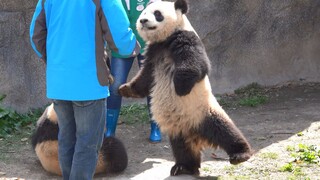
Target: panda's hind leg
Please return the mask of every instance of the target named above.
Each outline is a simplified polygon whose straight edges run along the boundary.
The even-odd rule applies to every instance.
[[[212,116],[206,118],[199,129],[199,134],[204,138],[208,140],[208,142],[214,145],[217,145],[226,151],[229,156],[229,160],[231,164],[238,164],[242,162],[247,161],[252,155],[252,151],[250,145],[246,139],[241,132],[231,120],[226,118],[222,116]]]
[[[186,142],[186,138],[180,135],[175,137],[170,137],[170,141],[174,157],[175,157],[175,164],[171,169],[170,175],[172,176],[176,176],[182,174],[198,175],[201,161],[201,154],[200,150],[199,152],[192,151],[191,145],[190,144]]]

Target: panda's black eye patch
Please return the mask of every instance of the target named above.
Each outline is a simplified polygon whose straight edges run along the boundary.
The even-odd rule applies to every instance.
[[[164,18],[161,12],[157,10],[155,12],[154,10],[154,15],[157,21],[160,22],[164,20]]]

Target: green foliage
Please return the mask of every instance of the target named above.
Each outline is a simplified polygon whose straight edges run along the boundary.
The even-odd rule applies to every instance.
[[[286,149],[286,150],[291,152],[295,150],[295,147],[290,145],[288,145]]]
[[[300,144],[299,143],[297,151],[293,146],[288,146],[287,149],[287,151],[296,151],[290,155],[296,159],[292,162],[286,164],[280,168],[280,171],[285,172],[292,172],[294,176],[302,176],[306,175],[302,172],[302,168],[301,165],[306,164],[304,163],[311,164],[320,164],[320,151],[319,146],[315,146],[315,145],[308,146],[304,144]],[[307,178],[306,178],[304,179],[309,179]]]
[[[206,172],[210,173],[211,171],[209,167],[202,167],[204,168],[200,168],[205,172]]]
[[[0,95],[0,102],[7,96],[5,95]]]
[[[291,162],[289,163],[288,163],[281,167],[280,170],[282,172],[287,172],[285,171],[289,172],[293,172],[294,170],[294,166]]]
[[[290,172],[294,174],[296,176],[300,176],[305,174],[302,171],[301,167],[290,162],[291,163],[288,163],[281,167],[280,170],[282,172]]]
[[[320,150],[319,146],[315,146],[315,145],[308,146],[303,144],[299,144],[298,147],[299,148],[297,154],[298,152],[297,160],[309,163],[319,164],[320,162]]]
[[[257,83],[252,83],[246,86],[235,90],[235,94],[240,95],[249,96],[247,97],[254,96],[261,94],[263,90],[263,87]]]
[[[303,136],[304,135],[303,132],[299,132],[298,134],[297,132],[297,136]]]
[[[222,96],[216,95],[216,98],[219,104],[220,105],[224,108],[230,108],[235,106],[236,105],[231,102],[229,101],[228,100],[225,96]]]
[[[120,117],[124,122],[128,124],[141,123],[145,123],[149,122],[149,116],[148,109],[147,105],[141,104],[134,104],[130,105],[122,106],[120,112]]]
[[[237,95],[241,98],[240,99],[238,104],[242,106],[246,106],[255,107],[261,104],[263,104],[267,102],[268,101],[268,97],[265,95],[264,88],[260,85],[256,83],[252,83],[242,88],[240,88],[234,91],[236,95]]]
[[[239,105],[246,106],[255,107],[261,104],[263,104],[267,102],[267,97],[265,96],[251,96],[253,97],[248,97],[240,100],[239,103]]]
[[[5,108],[1,106],[0,107],[0,137],[5,137],[8,135],[20,130],[24,127],[31,124],[36,121],[37,118],[41,115],[42,111],[43,110],[35,110],[30,112],[26,114],[19,114],[16,112],[10,109]],[[0,103],[5,97],[5,95],[1,95],[0,98]]]

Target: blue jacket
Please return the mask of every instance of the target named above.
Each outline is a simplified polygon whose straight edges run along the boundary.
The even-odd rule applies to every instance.
[[[52,99],[78,101],[102,99],[109,96],[109,91],[108,89],[110,72],[105,62],[104,48],[106,44],[114,51],[122,55],[133,56],[139,53],[140,47],[132,30],[124,9],[121,0],[39,0],[30,27],[30,36],[31,44],[38,56],[45,60],[47,65],[46,69],[47,97]]]

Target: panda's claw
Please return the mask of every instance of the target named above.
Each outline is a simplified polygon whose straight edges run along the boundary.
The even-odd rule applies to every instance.
[[[229,160],[231,164],[236,165],[243,162],[247,161],[252,155],[252,153],[250,152],[245,152],[243,153],[239,153],[231,155]]]
[[[190,170],[190,168],[189,170],[186,166],[179,164],[181,165],[177,164],[175,165],[171,168],[171,170],[170,175],[173,176],[175,176],[183,174],[193,175],[197,175],[199,174],[199,170],[197,169]]]

